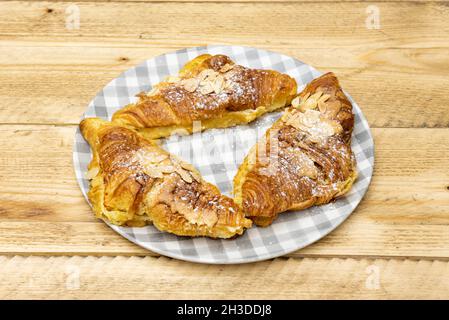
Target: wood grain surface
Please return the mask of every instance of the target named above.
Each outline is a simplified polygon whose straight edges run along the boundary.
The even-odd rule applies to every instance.
[[[0,1],[0,298],[194,298],[198,299],[329,298],[449,298],[449,3],[445,1],[276,1],[115,1],[110,2],[78,1],[80,29],[66,29],[67,8],[74,3],[61,1]],[[375,141],[375,169],[371,186],[363,201],[347,221],[329,235],[311,246],[282,258],[247,265],[221,266],[200,265],[161,257],[132,244],[95,219],[77,184],[72,167],[72,147],[76,126],[89,101],[106,84],[122,72],[148,58],[181,48],[206,44],[239,44],[273,50],[295,57],[323,71],[335,71],[344,87],[360,105],[371,126]],[[366,28],[369,6],[375,5],[380,11],[380,29]]]
[[[0,257],[0,279],[3,289],[0,293],[0,298],[35,298],[58,299],[68,298],[143,299],[189,299],[193,297],[204,300],[211,299],[331,299],[344,298],[389,299],[400,297],[409,299],[428,298],[437,299],[447,297],[447,288],[449,284],[447,273],[449,269],[448,262],[435,260],[431,261],[339,258],[277,259],[252,264],[215,266],[194,264],[161,257],[78,257],[29,257],[15,256],[13,257]]]

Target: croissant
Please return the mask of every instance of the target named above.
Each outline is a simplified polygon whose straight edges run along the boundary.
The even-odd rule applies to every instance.
[[[166,81],[159,83],[149,93],[140,93],[138,103],[128,105],[116,112],[111,119],[117,124],[133,128],[137,130],[150,140],[168,136],[174,133],[186,134],[211,128],[223,128],[250,122],[263,114],[289,105],[297,90],[297,85],[295,80],[287,75],[271,70],[264,70],[250,69],[236,64],[228,57],[224,55],[213,55],[205,54],[197,57],[189,62],[182,68],[177,77],[168,77]]]
[[[252,221],[247,219],[233,200],[221,194],[217,188],[203,179],[195,168],[165,151],[154,142],[145,139],[134,131],[97,118],[86,118],[80,124],[81,132],[92,148],[93,158],[89,166],[88,177],[91,181],[91,188],[88,195],[96,216],[117,225],[142,226],[151,223],[160,230],[183,236],[206,236],[216,238],[229,238],[243,233],[245,229],[251,227]]]
[[[235,201],[242,209],[258,226],[269,226],[281,212],[289,210],[299,210],[315,205],[325,204],[347,192],[351,187],[357,176],[355,157],[351,149],[351,135],[354,124],[354,117],[351,104],[343,92],[334,73],[327,73],[311,82],[292,102],[292,107],[287,109],[279,120],[275,122],[265,135],[250,151],[234,178],[234,189]]]

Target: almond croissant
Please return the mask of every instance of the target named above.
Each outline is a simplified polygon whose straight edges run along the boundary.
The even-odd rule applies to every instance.
[[[347,192],[351,187],[357,176],[355,158],[351,149],[351,135],[354,124],[354,117],[351,104],[343,92],[334,74],[328,73],[309,83],[299,96],[292,101],[292,107],[286,110],[282,117],[266,132],[265,137],[254,146],[240,167],[234,181],[235,202],[240,205],[242,209],[257,225],[266,226],[272,223],[279,213],[289,210],[299,210],[315,205],[325,204]]]
[[[228,57],[224,55],[213,55],[205,54],[197,57],[186,64],[179,73],[178,77],[170,77],[165,81],[158,84],[148,94],[140,93],[138,103],[128,105],[115,113],[112,118],[115,123],[136,129],[150,139],[154,139],[168,136],[173,133],[189,133],[210,128],[223,128],[252,121],[261,115],[289,105],[297,90],[296,81],[287,75],[271,70],[262,70],[250,69],[236,64]],[[199,123],[196,129],[195,122]]]
[[[88,177],[91,181],[89,197],[97,216],[118,225],[141,226],[151,223],[160,230],[183,236],[206,236],[216,238],[229,238],[243,233],[245,229],[251,227],[251,220],[246,219],[241,211],[230,198],[222,195],[216,187],[202,179],[199,173],[191,166],[160,148],[156,143],[145,139],[134,131],[97,118],[86,118],[80,124],[81,132],[92,148],[93,158],[89,166]]]

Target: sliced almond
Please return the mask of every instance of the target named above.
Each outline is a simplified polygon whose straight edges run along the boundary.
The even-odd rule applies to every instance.
[[[199,75],[198,76],[199,80],[202,81],[208,79],[212,80],[215,79],[218,73],[216,72],[212,69],[206,69],[202,71],[201,71]]]
[[[317,92],[310,96],[306,95],[302,100],[299,107],[301,111],[305,111],[311,109],[315,109],[317,108],[318,100],[321,97],[322,93],[323,92]]]
[[[168,158],[168,154],[158,152],[153,149],[140,149],[135,153],[134,157],[137,162],[144,164],[150,164],[159,163],[163,161]]]
[[[199,87],[201,88],[199,89],[201,94],[206,95],[211,93],[214,92],[214,89],[211,83],[209,82],[205,83],[203,86]]]
[[[301,100],[300,96],[298,96],[294,98],[291,103],[294,108],[298,108],[300,105]]]
[[[325,114],[327,110],[327,107],[325,102],[318,101],[318,111],[319,109],[320,113]]]
[[[306,93],[304,97],[303,96],[301,100],[303,101],[307,100],[310,96],[310,93]]]
[[[184,162],[179,162],[179,166],[184,169],[191,171],[195,170],[195,169],[191,164]]]
[[[310,99],[312,99],[318,101],[320,98],[321,97],[323,96],[323,92],[322,91],[319,91],[315,92],[312,96],[311,94]]]
[[[326,102],[330,97],[330,95],[324,94],[318,99],[317,104],[319,110],[323,113],[325,112],[327,108],[326,106]]]
[[[309,100],[304,101],[304,103],[300,106],[302,107],[301,110],[305,110],[314,109],[317,107],[317,101],[311,98],[307,99]]]
[[[184,162],[180,162],[179,164],[181,168],[186,170],[189,171],[190,175],[198,182],[202,181],[201,180],[201,176],[200,175],[192,165],[188,163]]]
[[[330,100],[328,99],[327,101],[323,102],[319,101],[318,104],[319,109],[322,114],[326,114],[328,118],[336,118],[338,113],[339,113],[341,107],[341,103],[337,100],[328,101]]]
[[[318,100],[318,102],[322,102],[323,103],[327,101],[330,97],[331,96],[327,94],[323,94]]]
[[[152,178],[163,178],[163,174],[157,167],[151,166],[146,166],[143,171],[144,171],[145,175],[146,174]]]
[[[152,157],[152,161],[157,163],[161,162],[169,157],[168,156],[167,154],[157,154],[153,156]]]
[[[201,182],[201,175],[199,174],[194,170],[195,171],[190,171],[191,176],[199,183]]]
[[[291,126],[297,129],[301,129],[301,123],[300,116],[299,114],[291,116],[287,119],[286,124]]]
[[[176,172],[180,175],[183,180],[188,183],[192,183],[193,181],[192,177],[189,172],[185,170],[180,167],[178,168],[176,168]]]
[[[327,119],[322,116],[319,111],[309,109],[303,113],[299,113],[295,116],[290,117],[287,121],[287,124],[291,125],[297,129],[308,133],[308,138],[313,141],[319,143],[323,142],[329,137],[335,134],[342,133],[343,129],[338,121],[332,120]]]
[[[234,65],[232,64],[227,63],[226,65],[225,63],[225,65],[221,67],[220,72],[225,73],[232,69],[233,69]]]
[[[219,77],[218,75],[213,83],[213,88],[215,93],[217,94],[221,93],[221,92],[224,88],[225,84],[225,80],[224,80],[223,76],[219,75]]]
[[[182,84],[183,88],[189,92],[195,92],[199,85],[199,83],[198,79],[194,78],[190,78],[182,81]]]
[[[160,165],[162,166],[158,166],[158,169],[163,173],[171,173],[175,172],[175,167],[168,165],[164,166]]]

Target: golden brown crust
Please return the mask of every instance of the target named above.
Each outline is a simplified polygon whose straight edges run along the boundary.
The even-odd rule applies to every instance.
[[[157,138],[167,136],[177,129],[183,128],[191,133],[193,121],[201,121],[204,129],[211,127],[226,127],[251,121],[262,114],[281,108],[289,104],[297,89],[296,81],[287,75],[271,70],[259,70],[246,68],[235,64],[229,57],[222,55],[201,55],[186,64],[177,77],[170,77],[164,82],[159,83],[149,94],[141,93],[138,103],[129,105],[115,113],[112,120],[116,123],[143,131],[148,138]]]
[[[203,180],[198,172],[191,166],[160,148],[156,143],[146,140],[133,130],[118,126],[97,118],[87,118],[80,123],[81,132],[93,149],[93,159],[89,166],[89,176],[91,183],[89,198],[97,216],[118,225],[141,226],[152,223],[160,230],[184,236],[207,236],[217,238],[228,238],[243,233],[245,229],[250,227],[251,223],[231,199],[222,195],[216,187]]]
[[[349,190],[357,176],[355,161],[350,145],[354,119],[352,112],[352,106],[343,92],[334,74],[328,73],[311,82],[292,103],[293,107],[286,110],[284,114],[267,132],[264,138],[254,146],[240,168],[234,180],[235,200],[255,223],[262,226],[267,226],[282,212],[289,210],[297,210],[326,203],[342,195]]]

